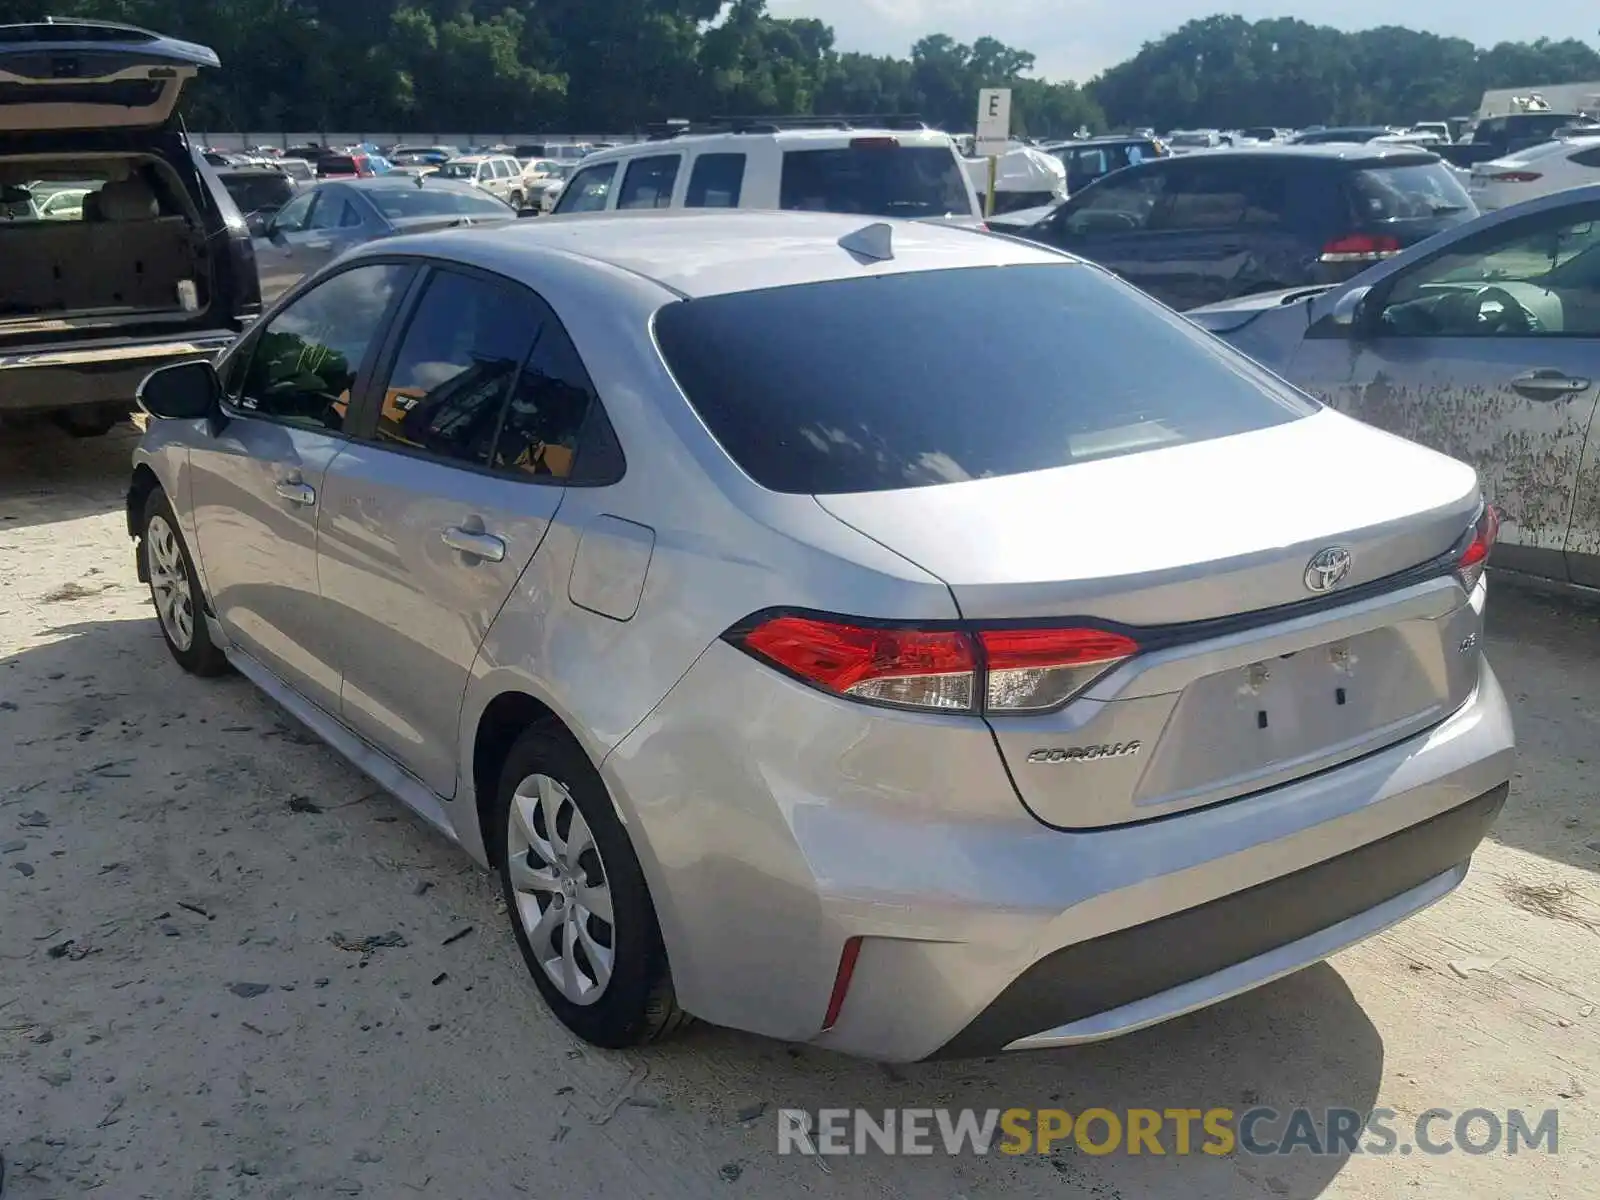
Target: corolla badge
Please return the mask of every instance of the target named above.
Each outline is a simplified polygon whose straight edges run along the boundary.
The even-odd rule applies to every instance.
[[[1335,546],[1320,550],[1310,560],[1304,572],[1304,584],[1309,591],[1320,594],[1332,591],[1347,577],[1352,565],[1352,556],[1348,550]]]

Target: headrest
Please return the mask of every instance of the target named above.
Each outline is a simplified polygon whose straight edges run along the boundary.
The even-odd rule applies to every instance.
[[[160,215],[158,202],[154,193],[142,179],[133,177],[128,179],[109,181],[99,189],[99,208],[106,221],[117,222],[153,219]]]

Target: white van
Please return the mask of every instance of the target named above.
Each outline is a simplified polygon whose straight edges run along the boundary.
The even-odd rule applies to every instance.
[[[953,219],[976,224],[982,221],[977,198],[949,135],[922,127],[911,129],[821,127],[783,128],[756,122],[742,131],[701,133],[664,129],[647,142],[595,152],[574,171],[554,209],[555,214],[667,208],[738,208],[819,211],[912,219]]]

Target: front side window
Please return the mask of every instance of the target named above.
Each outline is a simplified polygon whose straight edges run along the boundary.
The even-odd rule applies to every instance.
[[[617,204],[618,209],[645,209],[670,207],[678,173],[681,155],[640,157],[628,165]]]
[[[332,193],[325,193],[313,210],[307,231],[325,231],[360,224],[359,217],[346,197]]]
[[[305,428],[342,433],[358,374],[398,291],[409,275],[409,268],[395,264],[373,264],[344,271],[311,288],[271,319],[254,343],[236,403],[246,414],[267,417]]]
[[[317,197],[317,192],[308,192],[297,197],[281,208],[273,218],[272,223],[275,230],[285,233],[304,232],[313,204]]]
[[[433,276],[409,321],[382,397],[376,434],[378,442],[403,447],[467,465],[487,466],[511,387],[540,330],[542,318],[524,291],[447,271]]]
[[[1214,167],[1169,174],[1164,198],[1155,208],[1147,227],[1152,230],[1181,231],[1205,231],[1243,227],[1262,228],[1284,224],[1287,205],[1287,182],[1282,173],[1259,165],[1251,167]]]
[[[1149,227],[1153,211],[1165,190],[1167,174],[1157,169],[1124,177],[1106,178],[1088,191],[1075,203],[1070,203],[1061,210],[1058,226],[1062,233],[1072,236],[1115,235],[1142,231]]]
[[[616,172],[616,162],[593,165],[577,172],[566,186],[554,210],[555,214],[601,211],[606,210],[608,197]]]
[[[1379,310],[1379,331],[1385,336],[1412,337],[1443,336],[1600,336],[1600,206],[1589,206],[1575,220],[1572,209],[1530,217],[1480,234],[1396,277]]]

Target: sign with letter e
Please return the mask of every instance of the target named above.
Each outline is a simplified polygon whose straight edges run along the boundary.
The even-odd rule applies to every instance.
[[[1006,153],[1010,137],[1010,123],[1012,96],[1011,88],[980,90],[978,117],[976,129],[975,156],[980,157],[1000,156]]]

